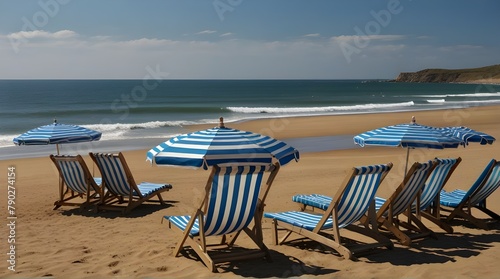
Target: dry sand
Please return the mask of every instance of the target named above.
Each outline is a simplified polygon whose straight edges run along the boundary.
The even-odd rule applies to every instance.
[[[218,273],[211,273],[200,261],[182,256],[175,259],[171,253],[179,237],[177,233],[168,229],[161,221],[163,215],[190,214],[202,196],[201,190],[208,176],[208,171],[152,166],[145,161],[146,150],[124,152],[128,163],[137,181],[166,182],[173,184],[174,189],[163,194],[169,205],[144,204],[125,217],[113,212],[81,212],[71,207],[51,208],[57,196],[57,171],[48,157],[0,161],[2,185],[7,185],[6,171],[9,166],[15,167],[16,205],[17,219],[15,229],[16,261],[15,272],[8,270],[8,226],[2,225],[2,277],[27,278],[49,276],[60,278],[107,278],[111,277],[196,278],[273,277],[372,278],[497,278],[500,273],[500,225],[494,223],[491,230],[480,230],[460,221],[453,223],[455,234],[445,234],[433,224],[428,225],[438,233],[438,240],[430,239],[419,241],[408,248],[395,243],[395,250],[380,250],[362,257],[356,262],[342,259],[334,253],[310,242],[299,245],[273,246],[271,242],[269,219],[264,221],[264,240],[272,251],[273,263],[257,260],[237,262],[220,269]],[[402,148],[374,147],[313,153],[302,153],[299,163],[293,162],[281,168],[267,199],[266,211],[297,209],[290,196],[299,193],[320,193],[333,195],[349,169],[353,166],[393,162],[395,166],[382,185],[377,195],[386,198],[402,179],[406,152]],[[378,127],[406,122],[415,114],[419,124],[439,126],[453,126],[462,125],[500,137],[500,107],[479,107],[470,109],[357,115],[290,118],[252,121],[227,125],[234,128],[263,133],[282,139],[301,137],[355,134]],[[500,159],[500,144],[486,145],[471,144],[465,148],[438,150],[417,149],[410,152],[410,162],[428,160],[436,157],[462,157],[463,161],[444,189],[468,189],[491,158]],[[500,190],[490,197],[489,207],[500,213]],[[1,205],[2,217],[7,215],[7,199],[4,193]],[[242,236],[237,243],[244,247],[251,242]],[[89,156],[84,156],[88,165],[92,166]],[[205,127],[189,127],[196,130]],[[5,225],[10,222],[4,217]]]

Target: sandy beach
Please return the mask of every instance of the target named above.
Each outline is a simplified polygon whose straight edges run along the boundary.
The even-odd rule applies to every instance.
[[[144,204],[125,216],[115,212],[81,212],[73,207],[62,207],[56,210],[52,209],[58,193],[58,173],[48,157],[7,160],[0,161],[2,185],[6,185],[6,172],[9,167],[15,168],[15,208],[17,217],[15,224],[15,248],[16,262],[15,271],[9,270],[7,237],[12,234],[6,225],[1,226],[3,262],[0,277],[30,278],[38,277],[73,278],[230,278],[241,277],[264,278],[272,277],[335,278],[497,278],[500,271],[500,224],[493,224],[490,230],[481,230],[461,221],[452,222],[455,234],[446,234],[432,223],[425,223],[438,234],[438,239],[426,239],[416,242],[410,248],[400,245],[394,238],[395,248],[391,251],[382,249],[353,261],[343,259],[333,252],[309,241],[300,244],[276,246],[271,244],[270,221],[264,220],[264,241],[271,250],[272,264],[262,260],[236,262],[219,269],[219,273],[212,273],[198,260],[185,257],[172,257],[172,251],[179,238],[178,234],[160,222],[163,215],[191,214],[202,197],[202,189],[208,176],[209,171],[151,166],[145,159],[147,150],[124,151],[125,157],[137,181],[163,182],[173,184],[173,190],[162,194],[168,205]],[[500,138],[500,106],[458,109],[392,113],[268,119],[227,124],[233,128],[265,134],[284,140],[294,138],[356,134],[379,127],[408,122],[415,116],[418,124],[434,126],[466,126]],[[353,143],[353,149],[310,153],[302,152],[300,162],[292,162],[281,168],[266,201],[266,212],[297,209],[291,198],[296,193],[317,193],[333,195],[349,170],[355,166],[394,162],[394,167],[382,184],[377,196],[388,197],[402,180],[406,151],[401,148],[377,147],[356,148]],[[490,145],[471,144],[464,148],[439,150],[417,149],[411,151],[409,162],[424,161],[439,157],[461,157],[463,160],[445,187],[446,190],[467,189],[492,158],[500,159],[500,143]],[[488,207],[500,214],[500,191],[496,191],[488,201]],[[0,207],[3,217],[7,212],[7,199],[3,198]],[[85,154],[85,159],[91,171],[98,172],[92,165],[89,156]],[[251,243],[245,236],[236,243],[242,246]],[[187,127],[193,131],[213,126],[213,125]],[[476,210],[477,216],[486,217]],[[10,221],[4,217],[4,225]]]

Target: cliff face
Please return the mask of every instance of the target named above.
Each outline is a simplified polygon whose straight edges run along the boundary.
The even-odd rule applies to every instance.
[[[398,82],[455,82],[461,78],[459,73],[448,74],[442,73],[434,73],[429,70],[422,70],[424,71],[414,72],[400,73],[396,80]]]
[[[500,79],[500,65],[494,65],[492,66],[478,68],[454,70],[440,69],[427,69],[416,72],[404,72],[399,74],[395,81],[398,82],[430,82],[447,83],[456,82],[473,83],[479,81],[491,80],[494,81]]]

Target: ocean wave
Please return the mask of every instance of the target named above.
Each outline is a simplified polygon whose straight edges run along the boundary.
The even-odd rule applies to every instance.
[[[14,146],[13,139],[18,136],[19,136],[19,134],[13,135],[15,134],[8,134],[6,135],[0,135],[0,147],[13,146]]]
[[[191,121],[149,121],[151,122],[137,123],[121,123],[99,124],[95,124],[79,125],[81,126],[98,131],[102,132],[117,131],[121,130],[124,131],[129,130],[150,129],[166,127],[181,127],[186,125],[190,125],[199,124],[199,123]]]
[[[447,104],[452,105],[485,105],[494,104],[498,104],[500,103],[500,99],[498,100],[479,100],[461,101],[450,101],[446,102]]]
[[[200,121],[196,122],[192,121],[149,121],[151,122],[137,123],[126,123],[94,124],[86,124],[78,125],[83,127],[101,132],[102,134],[101,140],[129,139],[130,138],[143,138],[148,137],[152,134],[149,130],[161,128],[178,128],[189,125],[204,124],[208,122]],[[13,139],[22,133],[17,134],[12,134],[0,135],[0,147],[14,146]],[[166,129],[162,129],[157,134],[162,134]],[[215,120],[211,121],[215,123]],[[140,131],[144,129],[144,132]]]
[[[378,104],[365,104],[361,105],[341,106],[312,107],[287,107],[283,108],[277,107],[227,107],[227,109],[233,112],[250,114],[265,113],[314,113],[329,112],[342,111],[361,110],[380,109],[387,108],[406,107],[415,105],[413,101],[396,103]]]
[[[457,97],[500,97],[500,92],[495,92],[497,93],[468,93],[452,94],[448,94],[428,95],[417,95],[399,96],[395,96],[398,97],[434,97],[438,98]]]
[[[430,99],[426,100],[426,102],[431,103],[445,103],[445,99]]]

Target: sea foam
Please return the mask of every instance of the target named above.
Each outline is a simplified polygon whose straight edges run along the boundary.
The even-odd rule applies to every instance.
[[[495,92],[497,93],[471,93],[451,94],[443,94],[423,95],[409,95],[409,97],[435,97],[439,98],[456,97],[500,97],[500,92]],[[405,97],[403,96],[396,96],[399,97]]]
[[[252,114],[263,113],[314,113],[329,112],[342,111],[380,109],[388,108],[407,107],[415,105],[413,101],[396,103],[376,104],[365,104],[361,105],[341,106],[310,107],[244,107],[227,107],[227,109],[233,112],[242,113]]]
[[[445,103],[445,99],[430,99],[425,101],[429,102],[427,103]]]

